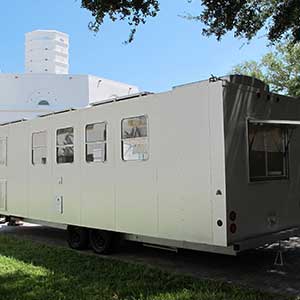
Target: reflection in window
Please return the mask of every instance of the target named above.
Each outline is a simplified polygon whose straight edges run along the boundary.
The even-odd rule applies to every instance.
[[[89,162],[102,162],[106,161],[106,128],[107,126],[105,122],[101,122],[103,123],[98,123],[90,124],[86,126],[86,161]]]
[[[69,127],[67,128],[58,129],[57,131],[56,140],[56,159],[58,164],[65,163],[72,163],[74,160],[74,131],[73,127]]]
[[[146,160],[149,158],[148,143],[148,135],[147,116],[137,116],[139,117],[128,118],[122,120],[122,159],[126,161],[131,160]]]
[[[263,180],[280,179],[288,178],[288,162],[287,129],[273,124],[249,123],[248,129],[249,147],[249,162],[250,180],[253,181]]]
[[[1,138],[0,139],[0,165],[5,166],[7,165],[7,138],[5,137]]]
[[[47,135],[46,131],[41,131],[43,132],[37,132],[32,134],[32,164],[35,165],[42,164],[46,164],[47,160]]]

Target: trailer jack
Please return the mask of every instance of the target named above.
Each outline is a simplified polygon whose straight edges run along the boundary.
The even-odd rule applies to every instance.
[[[8,216],[7,218],[6,216],[5,222],[7,222],[7,226],[18,226],[23,225],[22,219],[20,218]]]

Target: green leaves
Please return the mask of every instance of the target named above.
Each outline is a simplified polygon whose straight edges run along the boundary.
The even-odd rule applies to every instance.
[[[141,24],[145,24],[147,17],[155,17],[159,11],[159,5],[158,0],[109,0],[111,1],[103,0],[82,0],[81,6],[91,11],[94,21],[89,22],[89,29],[97,33],[104,21],[104,18],[107,17],[114,22],[118,20],[126,21],[131,28],[130,34],[128,39],[125,43],[129,43],[133,41],[136,32],[136,28]]]
[[[253,38],[263,27],[267,32],[268,39],[272,42],[279,41],[286,35],[292,36],[293,42],[300,41],[300,0],[237,0],[239,1],[231,0],[222,1],[216,0],[202,0],[202,4],[204,8],[202,14],[197,18],[207,26],[202,30],[205,36],[215,35],[219,41],[228,31],[234,30],[234,36],[245,38],[249,40]]]
[[[233,31],[236,37],[244,38],[251,40],[263,28],[267,33],[268,39],[272,42],[280,41],[284,37],[289,36],[295,42],[300,41],[300,0],[226,0],[222,1],[218,0],[201,0],[203,9],[200,15],[185,17],[189,19],[200,21],[206,26],[203,30],[203,34],[207,36],[215,35],[218,41],[229,31]],[[147,18],[156,16],[159,11],[159,0],[82,0],[82,7],[89,10],[95,19],[89,23],[89,27],[93,32],[98,32],[106,17],[113,21],[121,20],[126,21],[131,28],[130,34],[127,43],[132,42],[138,26],[145,23]],[[180,0],[189,3],[193,0]]]
[[[258,62],[252,61],[248,61],[234,67],[233,72],[235,73],[253,76],[264,81],[265,82],[270,85],[272,91],[296,97],[300,97],[300,43],[294,43],[290,41],[286,41],[277,45],[274,50],[268,53]]]

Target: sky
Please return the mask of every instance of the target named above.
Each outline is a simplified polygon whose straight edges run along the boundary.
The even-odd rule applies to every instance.
[[[200,0],[195,0],[190,3],[186,0],[161,0],[161,11],[156,18],[148,19],[147,23],[139,27],[134,42],[128,45],[122,43],[128,38],[130,29],[125,22],[112,22],[107,19],[97,35],[88,29],[88,23],[93,20],[90,12],[80,7],[81,0],[11,0],[9,1],[1,1],[1,11],[0,26],[1,30],[0,53],[0,70],[4,73],[24,73],[24,36],[26,32],[38,29],[53,29],[67,33],[70,37],[70,74],[90,74],[136,85],[142,90],[156,92],[168,90],[174,86],[209,78],[211,74],[221,76],[230,73],[233,66],[246,60],[257,60],[268,51],[266,39],[261,37],[256,38],[248,44],[244,40],[236,39],[230,32],[220,43],[213,37],[208,38],[201,35],[202,23],[184,19],[179,16],[188,13],[196,15],[201,11]]]

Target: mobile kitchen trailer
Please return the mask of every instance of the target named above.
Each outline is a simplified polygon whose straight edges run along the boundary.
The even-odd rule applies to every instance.
[[[254,78],[235,75],[175,87],[166,93],[151,94],[143,93],[133,96],[113,99],[94,104],[90,107],[45,115],[29,121],[0,125],[0,213],[8,217],[16,217],[51,226],[67,226],[69,245],[74,248],[84,248],[89,241],[96,252],[103,253],[108,252],[112,239],[117,233],[127,239],[150,244],[231,254],[295,235],[300,224],[300,100],[271,93],[264,83]]]

